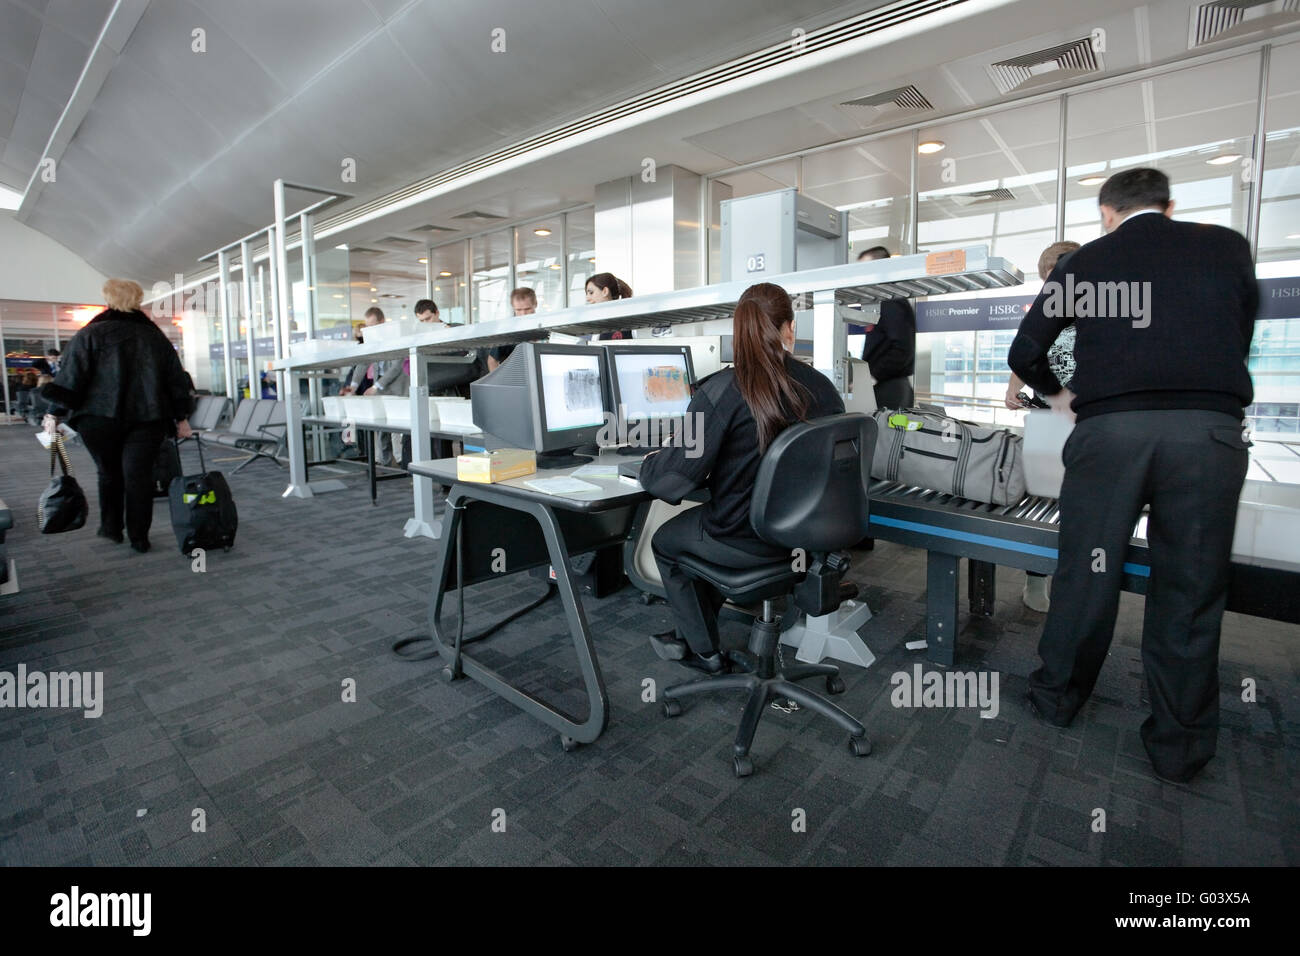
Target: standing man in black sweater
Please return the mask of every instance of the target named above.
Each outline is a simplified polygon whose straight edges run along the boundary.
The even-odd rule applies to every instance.
[[[909,378],[914,374],[916,339],[916,319],[912,303],[906,299],[893,299],[880,302],[880,318],[866,333],[862,356],[876,382],[874,391],[877,404],[880,408],[906,408],[914,405],[914,391]],[[890,258],[891,253],[885,246],[877,246],[861,252],[857,261],[868,261]]]
[[[1259,298],[1249,246],[1241,235],[1224,227],[1173,221],[1168,178],[1155,169],[1131,169],[1110,177],[1099,192],[1104,235],[1056,266],[1020,327],[1007,358],[1012,370],[1058,409],[1076,414],[1077,425],[1065,446],[1058,559],[1052,606],[1038,647],[1042,665],[1030,678],[1029,704],[1044,720],[1066,726],[1091,694],[1112,640],[1127,544],[1144,505],[1150,506],[1147,534],[1151,559],[1141,653],[1152,711],[1140,731],[1157,776],[1179,783],[1188,782],[1215,754],[1219,724],[1218,655],[1237,505],[1249,458],[1242,411],[1254,395],[1246,364]],[[1062,328],[1076,325],[1074,392],[1064,390],[1048,366],[1047,353]]]

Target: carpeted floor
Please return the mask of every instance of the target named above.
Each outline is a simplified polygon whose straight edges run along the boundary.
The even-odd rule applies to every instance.
[[[855,556],[854,574],[876,616],[861,633],[879,658],[869,670],[846,668],[842,705],[865,720],[876,749],[865,759],[850,755],[842,732],[807,713],[768,711],[755,741],[755,776],[737,781],[729,763],[740,698],[699,698],[675,721],[642,699],[643,680],[676,683],[685,672],[652,656],[644,636],[669,624],[664,605],[643,606],[631,588],[587,605],[613,712],[600,740],[565,754],[555,733],[471,681],[444,684],[438,661],[403,663],[388,652],[395,638],[424,631],[435,542],[400,535],[411,504],[406,481],[381,484],[379,507],[371,507],[362,475],[349,479],[349,490],[307,500],[283,499],[284,471],[263,460],[230,479],[241,515],[236,549],[209,555],[203,574],[177,553],[164,502],[157,503],[152,552],[144,556],[95,537],[94,469],[83,447],[71,454],[93,509],[87,529],[53,537],[35,533],[34,510],[48,467],[29,427],[0,425],[0,494],[16,516],[7,540],[23,590],[0,600],[0,671],[103,671],[104,714],[96,720],[70,710],[0,709],[0,864],[580,864],[1299,865],[1300,628],[1232,614],[1225,617],[1221,675],[1223,716],[1217,757],[1189,788],[1155,779],[1139,740],[1141,599],[1125,594],[1113,649],[1093,699],[1069,730],[1039,724],[1020,703],[1043,618],[1022,606],[1018,571],[1001,571],[995,617],[961,623],[957,669],[999,673],[1000,713],[987,720],[974,709],[894,708],[889,677],[925,659],[904,643],[924,637],[924,554],[888,544]],[[580,685],[558,602],[551,602],[474,650],[512,676],[567,701]],[[542,586],[527,575],[471,589],[469,630],[521,606]],[[1240,700],[1245,677],[1257,684],[1257,703]],[[732,624],[726,642],[744,643],[744,627]],[[356,682],[355,703],[342,700],[348,680]]]

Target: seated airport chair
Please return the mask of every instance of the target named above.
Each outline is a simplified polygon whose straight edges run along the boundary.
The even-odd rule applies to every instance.
[[[674,718],[682,712],[680,697],[716,691],[743,690],[750,694],[734,744],[734,771],[739,778],[754,772],[748,753],[759,721],[772,698],[790,698],[809,710],[827,717],[850,733],[849,749],[859,757],[871,753],[863,724],[829,701],[793,682],[807,677],[824,676],[828,693],[842,693],[845,688],[835,665],[799,663],[786,667],[780,656],[780,618],[773,612],[773,600],[785,594],[809,616],[827,615],[853,594],[840,590],[849,562],[848,548],[864,538],[868,532],[870,468],[878,431],[872,417],[852,412],[793,425],[777,436],[760,461],[751,504],[750,524],[759,537],[776,546],[791,549],[791,554],[756,568],[737,569],[713,564],[691,555],[680,556],[678,564],[688,576],[710,584],[735,605],[762,603],[762,614],[753,621],[744,662],[751,671],[711,676],[664,690],[664,715]]]

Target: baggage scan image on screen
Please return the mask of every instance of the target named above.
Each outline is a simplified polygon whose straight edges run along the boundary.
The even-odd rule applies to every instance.
[[[688,348],[610,347],[609,354],[611,379],[614,385],[613,401],[627,421],[632,422],[648,419],[678,418],[685,415],[690,402],[693,379]]]
[[[601,370],[598,354],[559,354],[543,352],[538,355],[545,424],[548,432],[564,432],[604,424],[604,404],[602,400]]]

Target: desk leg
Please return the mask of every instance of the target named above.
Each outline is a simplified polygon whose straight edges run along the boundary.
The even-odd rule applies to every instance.
[[[367,454],[367,462],[369,486],[372,505],[377,505],[376,449],[376,432],[371,429],[365,429]]]
[[[929,550],[927,561],[927,657],[931,662],[948,666],[953,665],[958,612],[958,575],[960,560],[957,556]]]
[[[557,578],[556,583],[565,612],[588,699],[589,712],[585,720],[581,720],[512,685],[496,672],[469,657],[463,648],[458,660],[454,652],[454,635],[443,636],[440,625],[443,602],[449,588],[451,569],[458,529],[463,518],[463,506],[470,498],[458,484],[449,491],[443,532],[434,577],[434,590],[430,610],[430,633],[447,668],[445,675],[453,678],[461,672],[557,731],[566,750],[572,749],[573,742],[590,743],[597,739],[608,723],[608,699],[586,619],[570,571],[563,536],[551,508],[538,503],[520,501],[515,509],[533,517],[540,525]]]
[[[992,617],[994,613],[996,566],[990,563],[971,559],[968,562],[968,599],[971,614],[987,617]]]

